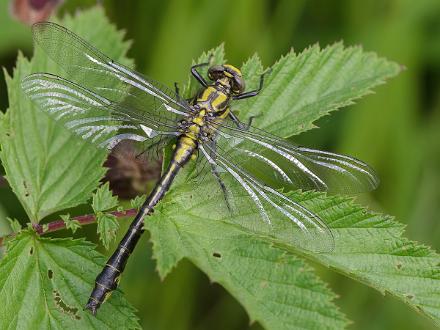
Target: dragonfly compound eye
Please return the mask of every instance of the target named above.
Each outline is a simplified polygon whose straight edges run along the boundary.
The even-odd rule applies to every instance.
[[[225,67],[222,65],[214,65],[216,66],[211,66],[208,71],[208,77],[213,81],[223,78],[225,76],[224,71],[225,73]]]
[[[244,92],[245,88],[245,83],[243,78],[241,77],[243,76],[234,76],[233,82],[232,85],[232,90],[235,94],[239,94]]]
[[[227,75],[230,79],[233,93],[238,94],[244,92],[245,88],[245,84],[241,71],[237,68],[229,64],[225,64],[224,67],[226,77]]]

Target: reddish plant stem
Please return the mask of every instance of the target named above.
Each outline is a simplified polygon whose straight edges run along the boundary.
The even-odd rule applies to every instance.
[[[66,223],[62,220],[57,220],[44,224],[33,224],[32,227],[37,234],[41,236],[42,235],[53,232],[61,230],[66,228]],[[72,216],[72,220],[76,220],[82,225],[92,224],[92,223],[96,222],[96,216],[92,214],[88,215],[84,215],[73,217]],[[130,209],[122,211],[117,211],[110,212],[108,213],[118,218],[121,218],[135,216],[139,210],[132,208],[134,209]],[[2,246],[5,239],[15,236],[15,233],[9,235],[4,237],[0,237],[0,246]]]

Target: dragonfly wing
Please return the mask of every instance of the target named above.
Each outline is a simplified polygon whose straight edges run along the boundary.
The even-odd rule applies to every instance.
[[[204,143],[199,146],[200,152],[207,160],[214,169],[225,178],[224,183],[228,183],[225,188],[226,197],[233,197],[234,210],[238,208],[242,210],[237,212],[241,215],[251,217],[242,223],[246,226],[254,226],[259,224],[273,228],[278,232],[278,235],[284,235],[295,244],[302,248],[316,252],[330,252],[334,247],[334,239],[332,233],[326,224],[315,214],[300,204],[254,177],[242,167],[234,162],[234,160],[229,157],[229,153],[218,147],[214,148],[211,143]],[[227,175],[239,184],[231,184],[230,180],[226,179],[224,175]],[[256,211],[260,215],[260,219],[256,220],[255,215]],[[241,192],[237,194],[234,187],[238,187]]]
[[[43,73],[28,75],[22,82],[22,89],[40,108],[56,120],[61,122],[74,133],[100,147],[111,149],[122,140],[133,140],[147,143],[159,135],[175,136],[174,126],[154,117],[145,118],[136,111],[131,110],[113,102],[74,83],[54,75]]]
[[[353,157],[294,145],[285,140],[259,129],[251,127],[247,129],[239,128],[230,122],[217,126],[218,141],[224,148],[228,148],[231,159],[235,162],[239,162],[245,169],[268,184],[278,188],[312,190],[347,193],[358,193],[373,190],[379,185],[379,179],[373,169],[363,162]]]
[[[142,109],[142,113],[146,117],[160,113],[161,117],[176,121],[191,110],[189,106],[185,100],[178,100],[176,94],[164,86],[145,77],[141,74],[114,61],[99,51],[84,40],[65,28],[54,23],[42,22],[33,25],[33,37],[36,44],[40,46],[45,53],[66,72],[71,81],[88,89],[93,92],[102,96],[115,103],[122,104],[128,108]]]

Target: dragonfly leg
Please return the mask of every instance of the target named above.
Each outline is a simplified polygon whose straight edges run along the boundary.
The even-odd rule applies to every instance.
[[[251,126],[254,119],[255,118],[258,116],[250,116],[248,119],[248,123],[243,125],[245,126],[241,128],[244,128],[247,132]]]
[[[202,86],[206,88],[208,85],[208,84],[204,78],[197,70],[197,68],[203,67],[209,65],[213,56],[211,55],[208,62],[206,62],[194,65],[191,68],[191,72],[194,77]]]
[[[226,205],[229,211],[232,213],[232,208],[230,202],[229,194],[227,189],[217,169],[217,165],[213,163],[210,163],[211,167],[211,173],[213,174],[217,181],[222,191]],[[215,162],[216,157],[215,150],[216,152],[217,148],[216,142],[213,141],[211,147],[213,151],[212,157]]]
[[[256,116],[250,116],[247,124],[245,124],[239,120],[237,116],[231,111],[232,112],[229,112],[230,119],[235,123],[238,128],[248,131],[251,126],[253,121]]]
[[[232,212],[231,204],[230,203],[229,194],[227,189],[223,181],[220,176],[219,172],[217,171],[216,166],[215,164],[211,164],[211,171],[214,176],[219,184],[223,194],[226,205],[229,211]]]
[[[184,99],[180,93],[180,88],[178,83],[176,81],[174,84],[175,88],[175,92],[177,100],[180,102],[183,100],[184,100],[189,103],[192,103],[190,102],[194,99],[193,97]]]
[[[256,96],[259,94],[262,89],[264,85],[264,81],[265,75],[270,73],[271,72],[271,68],[260,75],[260,81],[258,89],[252,91],[246,92],[233,96],[233,99],[238,100],[240,100]]]
[[[174,85],[175,89],[175,93],[178,101],[181,101],[180,89],[177,82],[175,82]]]

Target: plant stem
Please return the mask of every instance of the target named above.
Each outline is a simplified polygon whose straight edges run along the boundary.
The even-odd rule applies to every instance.
[[[66,223],[62,220],[57,220],[44,224],[33,224],[32,227],[37,234],[41,236],[45,234],[58,231],[66,228]],[[96,217],[93,213],[88,215],[84,215],[73,217],[72,216],[72,220],[76,220],[82,225],[87,225],[96,222]],[[128,210],[108,212],[112,215],[118,218],[122,218],[127,217],[134,216],[137,214],[138,210],[134,208]],[[0,237],[0,247],[6,239],[14,237],[16,234],[15,232],[4,237]]]

